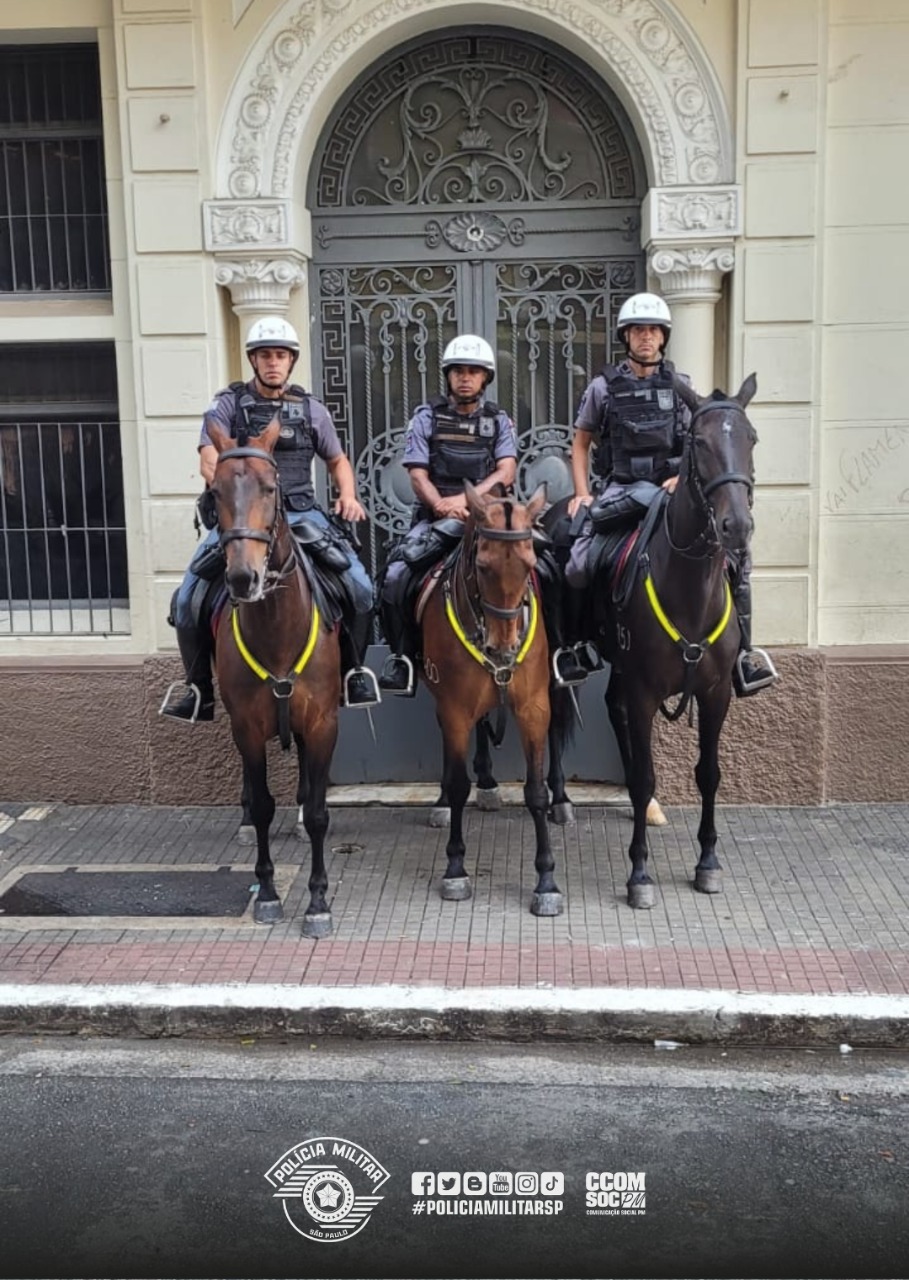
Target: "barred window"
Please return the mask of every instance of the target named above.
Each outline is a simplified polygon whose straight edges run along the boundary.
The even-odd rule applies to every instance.
[[[0,634],[125,634],[129,629],[125,515],[114,346],[110,343],[0,345]]]
[[[111,287],[99,69],[97,47],[91,43],[37,46],[7,46],[0,50],[0,293],[74,292],[109,293]]]

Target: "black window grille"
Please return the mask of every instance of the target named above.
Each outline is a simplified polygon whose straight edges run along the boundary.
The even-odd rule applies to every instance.
[[[0,293],[75,292],[110,293],[111,284],[98,53],[95,45],[68,44],[55,46],[8,46],[0,49]]]
[[[124,634],[129,632],[126,534],[114,348],[110,342],[0,346],[0,634]]]

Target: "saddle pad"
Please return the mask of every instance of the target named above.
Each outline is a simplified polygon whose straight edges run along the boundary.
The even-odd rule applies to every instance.
[[[641,527],[637,526],[619,549],[616,559],[612,582],[613,590],[617,587],[621,580],[630,557],[641,531]]]

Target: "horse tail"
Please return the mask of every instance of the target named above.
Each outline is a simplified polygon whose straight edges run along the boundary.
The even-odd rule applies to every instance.
[[[577,728],[577,717],[571,690],[563,686],[551,685],[550,692],[551,713],[550,730],[551,742],[560,755],[575,739]]]

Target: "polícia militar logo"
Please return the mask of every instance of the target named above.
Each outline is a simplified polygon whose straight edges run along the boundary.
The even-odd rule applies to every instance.
[[[384,1197],[375,1194],[391,1175],[365,1148],[345,1139],[333,1137],[320,1137],[302,1142],[289,1149],[264,1175],[274,1189],[274,1198],[282,1201],[285,1215],[291,1226],[304,1237],[317,1242],[333,1242],[351,1238],[367,1225],[374,1209]]]

